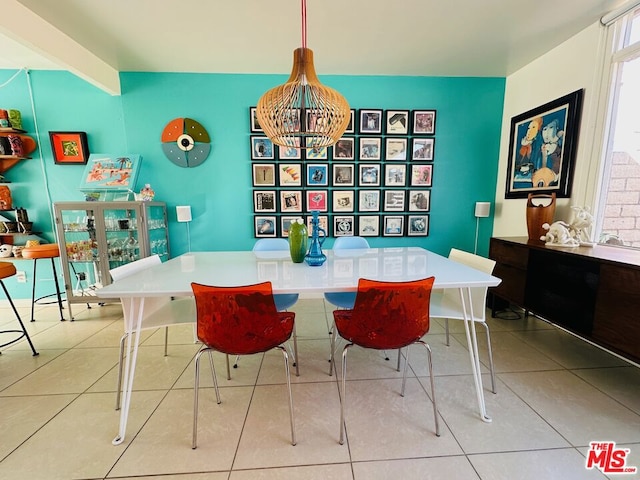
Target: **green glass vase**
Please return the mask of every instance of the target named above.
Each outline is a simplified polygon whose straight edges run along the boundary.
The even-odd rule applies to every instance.
[[[299,218],[291,223],[289,229],[289,236],[288,236],[291,258],[294,263],[302,263],[307,252],[308,242],[308,232],[306,227],[302,218]]]

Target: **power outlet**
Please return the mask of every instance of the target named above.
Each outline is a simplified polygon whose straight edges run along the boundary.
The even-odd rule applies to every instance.
[[[25,283],[27,282],[26,273],[25,271],[17,271],[16,274],[16,279],[18,283]]]

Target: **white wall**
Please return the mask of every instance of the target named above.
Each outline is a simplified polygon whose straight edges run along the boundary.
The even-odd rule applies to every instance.
[[[507,172],[511,118],[576,90],[584,88],[583,107],[571,198],[557,200],[555,220],[571,220],[571,205],[589,206],[593,209],[598,186],[599,168],[599,153],[602,134],[598,119],[599,87],[602,74],[602,60],[606,31],[599,23],[594,24],[507,78],[506,84],[496,197],[496,204],[493,235],[498,237],[513,236],[527,236],[526,217],[526,199],[504,199]]]

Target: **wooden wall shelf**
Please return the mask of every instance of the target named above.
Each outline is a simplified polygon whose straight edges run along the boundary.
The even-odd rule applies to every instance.
[[[37,146],[35,141],[32,137],[25,135],[25,131],[23,130],[8,128],[0,128],[0,136],[7,136],[13,134],[19,136],[22,140],[25,156],[21,157],[9,155],[0,155],[0,173],[4,173],[21,161],[30,158],[28,155],[35,151]]]

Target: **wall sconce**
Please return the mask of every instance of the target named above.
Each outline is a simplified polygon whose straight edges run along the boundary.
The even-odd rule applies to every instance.
[[[479,227],[479,218],[485,218],[490,216],[490,212],[491,204],[490,202],[476,202],[475,205],[476,229],[475,234],[475,241],[474,254],[477,254],[478,239]]]
[[[187,234],[188,246],[188,252],[191,253],[191,248],[190,235],[189,224],[192,220],[191,207],[189,206],[176,206],[177,221],[181,223],[186,223]]]

